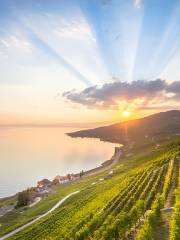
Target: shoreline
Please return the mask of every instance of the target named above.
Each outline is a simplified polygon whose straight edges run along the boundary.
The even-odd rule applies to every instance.
[[[94,174],[101,171],[106,169],[117,163],[117,158],[118,158],[122,155],[123,151],[124,145],[123,145],[119,143],[120,146],[119,147],[115,146],[114,148],[114,152],[111,158],[108,160],[103,161],[100,165],[100,166],[95,167],[85,171],[83,171],[83,176],[93,175]],[[0,201],[5,201],[9,199],[15,198],[17,196],[18,192],[14,194],[9,196],[4,197],[0,197]],[[78,179],[74,179],[76,180],[72,180],[66,183],[61,184],[68,184],[70,182],[80,180]],[[79,173],[75,173],[74,176],[77,177],[79,176]],[[4,205],[0,205],[0,209],[5,206],[7,206],[6,204]],[[37,188],[37,186],[35,187],[31,186],[33,187],[27,187],[30,188]],[[101,138],[100,141],[102,141]]]
[[[83,174],[85,178],[89,176],[90,177],[95,174],[98,174],[102,172],[102,171],[111,170],[113,165],[114,165],[118,162],[120,158],[123,153],[123,148],[124,146],[123,145],[119,147],[114,147],[114,153],[110,159],[105,161],[101,164],[101,166],[94,168],[84,172],[84,174]],[[36,221],[38,221],[41,217],[45,216],[51,212],[51,209],[53,209],[61,200],[55,204],[52,208],[46,212],[39,215],[41,216],[37,217],[29,222],[28,222],[14,230],[9,232],[7,232],[7,234],[0,236],[0,239],[5,239],[10,236],[30,225]],[[11,199],[15,198],[13,206],[14,206],[11,210],[12,214],[13,213],[17,203],[17,192],[16,195],[11,196],[13,197],[6,197],[6,199]],[[81,178],[79,178],[68,182],[64,184],[59,184],[59,186],[62,185],[66,186],[74,182],[80,181]],[[53,194],[54,185],[53,185],[49,188],[50,190],[47,196],[50,196],[52,192]],[[12,205],[6,203],[0,207],[0,210],[5,207],[7,207],[7,208]],[[31,203],[24,207],[32,207],[36,205],[36,202],[34,205],[32,201]],[[5,216],[9,211],[7,212],[5,212],[0,218]],[[109,172],[110,175],[113,174],[113,170]],[[19,210],[21,214],[21,207],[20,206]],[[41,200],[45,197],[43,196],[42,196]],[[3,201],[3,200],[1,197],[0,201]],[[37,204],[40,202],[42,201],[38,201]],[[1,229],[1,224],[0,226],[0,231]]]

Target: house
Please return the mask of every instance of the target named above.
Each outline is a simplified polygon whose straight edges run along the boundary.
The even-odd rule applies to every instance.
[[[52,184],[52,182],[51,181],[47,179],[42,179],[44,180],[38,181],[37,186],[39,188],[46,188],[51,186]]]
[[[56,184],[61,184],[69,182],[71,179],[67,176],[61,176],[57,175],[53,180],[53,183]]]
[[[160,146],[161,145],[157,143],[155,147],[155,149],[158,149]]]

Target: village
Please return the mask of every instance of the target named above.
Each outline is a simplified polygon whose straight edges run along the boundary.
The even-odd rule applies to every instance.
[[[99,181],[102,181],[112,176],[113,172],[111,169],[112,165],[116,164],[120,158],[124,153],[124,151],[122,147],[115,147],[114,153],[112,157],[108,160],[103,162],[100,166],[98,166],[95,168],[85,171],[83,171],[83,170],[78,173],[73,174],[68,174],[64,176],[60,175],[55,176],[52,180],[45,178],[37,182],[37,184],[35,187],[31,187],[18,193],[17,194],[17,202],[13,204],[7,205],[0,207],[0,217],[4,216],[7,213],[14,210],[14,209],[21,208],[23,212],[23,207],[32,207],[38,203],[44,198],[48,196],[54,192],[58,186],[62,185],[66,185],[79,180],[83,177],[88,176],[86,175],[91,175],[106,168],[110,170],[106,177],[102,179],[99,179]],[[96,182],[93,182],[92,185],[96,184]]]
[[[62,176],[58,175],[51,181],[50,180],[46,178],[41,180],[37,182],[36,193],[37,191],[37,197],[43,197],[47,195],[52,191],[52,187],[58,185],[62,184],[66,184],[79,179],[83,176],[84,172],[82,171],[78,174],[67,174],[66,176]]]
[[[34,189],[33,194],[32,193],[30,199],[29,203],[26,203],[30,206],[32,206],[39,202],[42,198],[48,196],[53,190],[54,186],[60,185],[67,184],[73,181],[76,181],[80,179],[85,175],[93,174],[94,173],[101,170],[102,169],[113,164],[116,164],[123,153],[124,152],[122,147],[115,147],[114,153],[110,160],[105,161],[99,166],[95,168],[85,171],[82,170],[80,173],[72,174],[68,174],[65,176],[61,176],[59,175],[55,176],[53,180],[51,182],[50,180],[46,178],[41,180],[37,182],[37,187],[31,189]],[[110,175],[114,172],[110,171]]]

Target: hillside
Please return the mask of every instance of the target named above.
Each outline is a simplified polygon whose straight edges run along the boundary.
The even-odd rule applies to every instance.
[[[0,218],[2,224],[0,234],[4,234],[15,228],[19,222],[28,221],[27,217],[32,216],[32,212],[38,212],[45,204],[54,200],[59,196],[60,199],[71,192],[79,190],[77,194],[69,198],[60,206],[56,210],[25,229],[7,239],[16,240],[20,239],[27,240],[54,240],[58,239],[67,240],[107,240],[132,239],[145,240],[149,239],[160,240],[159,236],[163,235],[163,240],[178,240],[179,234],[179,185],[180,143],[180,139],[175,142],[171,142],[156,149],[149,148],[134,151],[132,156],[123,156],[117,165],[113,166],[110,174],[109,170],[90,176],[84,176],[81,180],[65,186],[57,188],[55,193],[45,199],[43,203],[38,204],[32,209],[23,209],[23,212],[18,213],[14,216],[10,215],[4,218]],[[170,222],[170,229],[166,228],[166,233],[163,229],[167,224],[166,220]],[[172,214],[173,206],[175,210]],[[164,221],[162,226],[162,216]],[[168,218],[166,213],[168,211]]]
[[[167,138],[174,136],[180,135],[180,110],[173,110],[171,111],[163,112],[159,113],[143,118],[115,124],[108,126],[100,127],[93,129],[84,130],[71,133],[68,133],[69,136],[74,137],[81,137],[100,138],[101,140],[120,143],[133,142],[144,142],[142,141],[149,142],[153,141],[156,139],[163,139]]]

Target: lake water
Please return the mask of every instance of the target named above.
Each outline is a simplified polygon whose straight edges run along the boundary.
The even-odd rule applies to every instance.
[[[114,151],[115,144],[101,141],[97,139],[79,138],[72,138],[64,134],[67,132],[71,132],[78,129],[66,128],[1,128],[0,131],[0,197],[9,196],[28,187],[36,186],[37,181],[47,177],[51,180],[57,175],[64,175],[68,173],[76,173],[82,170],[87,170],[98,166],[106,160],[110,159]]]

